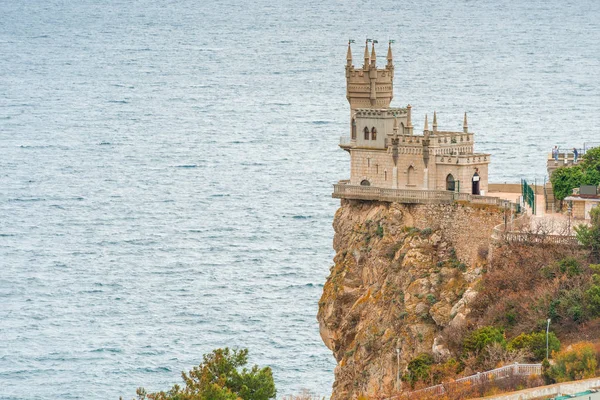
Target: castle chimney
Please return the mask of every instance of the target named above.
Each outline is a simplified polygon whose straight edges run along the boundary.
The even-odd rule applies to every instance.
[[[428,127],[428,117],[426,113],[425,117],[424,128],[424,132],[427,132],[429,130]]]
[[[463,131],[464,133],[468,133],[468,125],[467,118],[467,114],[465,111],[464,116],[463,127]]]
[[[368,45],[369,40],[368,38],[365,45],[364,58],[364,62],[363,69],[367,70],[369,69],[370,61]]]
[[[433,122],[433,132],[437,132],[437,120],[436,111],[434,111]]]

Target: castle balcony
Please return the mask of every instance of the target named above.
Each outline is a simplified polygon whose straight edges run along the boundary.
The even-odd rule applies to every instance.
[[[406,204],[450,204],[456,201],[495,206],[508,209],[515,211],[519,211],[519,205],[497,197],[484,196],[440,190],[420,190],[398,189],[382,188],[371,186],[363,186],[351,185],[346,181],[342,181],[334,185],[334,191],[331,197],[342,199],[375,201],[394,202]]]
[[[354,140],[347,136],[341,136],[340,139],[339,143],[339,147],[345,150],[348,150],[356,146],[356,140]]]

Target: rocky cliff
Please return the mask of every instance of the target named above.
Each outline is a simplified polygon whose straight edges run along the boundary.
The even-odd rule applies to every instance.
[[[393,203],[369,202],[343,200],[334,220],[334,247],[336,255],[319,304],[318,318],[323,341],[332,350],[337,362],[332,399],[352,399],[361,395],[372,396],[390,394],[397,390],[397,348],[400,356],[400,374],[411,359],[423,352],[433,353],[440,361],[449,355],[447,341],[449,326],[458,329],[465,325],[470,309],[469,305],[476,293],[476,284],[487,264],[486,258],[492,229],[503,220],[502,211],[495,208],[464,205],[404,205]]]

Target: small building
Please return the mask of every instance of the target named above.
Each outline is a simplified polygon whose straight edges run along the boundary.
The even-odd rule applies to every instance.
[[[600,204],[600,196],[598,193],[598,188],[594,186],[581,186],[581,188],[575,189],[573,194],[565,198],[564,200],[570,203],[572,214],[574,219],[585,220],[590,220],[590,211]]]
[[[423,134],[417,134],[413,132],[411,105],[401,108],[389,107],[393,96],[393,83],[394,71],[391,44],[388,48],[386,66],[382,69],[377,69],[374,43],[369,54],[368,42],[365,47],[363,67],[357,68],[353,66],[351,48],[349,43],[346,63],[347,98],[350,104],[350,133],[340,139],[340,147],[350,153],[350,179],[346,184],[356,186],[371,186],[388,189],[441,190],[478,195],[487,193],[490,154],[474,152],[474,134],[468,130],[467,116],[465,112],[462,132],[438,130],[437,113],[433,114],[432,129],[429,129],[428,118],[426,114]]]

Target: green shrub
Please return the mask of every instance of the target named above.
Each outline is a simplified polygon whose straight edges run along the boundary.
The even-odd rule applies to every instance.
[[[469,352],[480,353],[487,345],[494,343],[498,343],[504,347],[506,346],[506,342],[503,329],[490,326],[486,326],[472,332],[463,339],[463,352]]]
[[[414,383],[418,381],[424,381],[428,380],[431,366],[434,362],[433,356],[427,353],[421,353],[410,361],[407,366],[408,373],[405,376],[405,380],[408,380],[411,384],[414,388]]]
[[[428,294],[426,297],[427,300],[430,305],[432,305],[436,303],[437,301],[436,297],[432,294]]]
[[[550,367],[549,376],[556,382],[564,382],[594,377],[597,365],[595,349],[593,344],[586,342],[582,342],[573,345],[559,353],[554,354],[554,365]]]
[[[516,337],[509,342],[506,349],[513,351],[523,349],[527,349],[532,353],[534,360],[538,361],[543,360],[546,356],[546,332],[536,332],[535,333],[527,334],[524,333]],[[560,348],[560,342],[554,333],[550,332],[548,336],[548,347],[550,352],[557,352]]]

